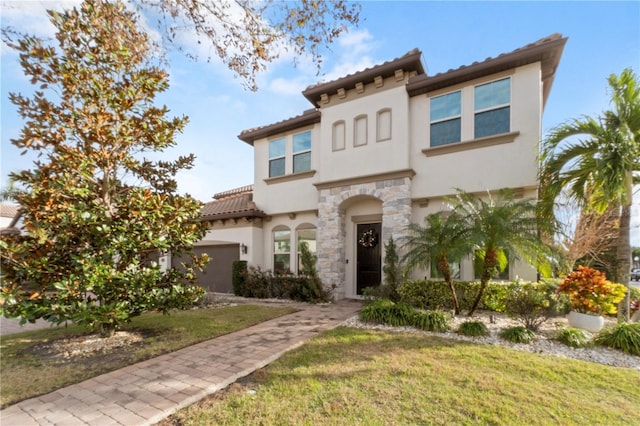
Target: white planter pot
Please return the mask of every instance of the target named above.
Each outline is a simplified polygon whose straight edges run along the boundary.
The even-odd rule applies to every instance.
[[[602,316],[598,316],[580,313],[575,311],[571,311],[568,316],[568,321],[571,326],[577,328],[583,329],[593,333],[597,333],[603,328],[604,324],[604,319]]]

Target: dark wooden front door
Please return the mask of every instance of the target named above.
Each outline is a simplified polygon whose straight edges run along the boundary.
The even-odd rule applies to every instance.
[[[381,256],[380,241],[381,223],[372,223],[370,224],[358,224],[356,237],[357,255],[357,268],[356,289],[358,295],[362,295],[365,288],[379,286],[381,282]]]

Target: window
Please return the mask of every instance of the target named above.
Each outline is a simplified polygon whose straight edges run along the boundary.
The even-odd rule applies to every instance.
[[[310,228],[308,229],[298,229],[297,232],[298,261],[298,273],[302,273],[303,271],[302,259],[300,247],[301,244],[306,244],[311,254],[315,255],[317,251],[316,244],[316,228]]]
[[[293,135],[293,173],[307,171],[311,169],[311,132],[309,131],[302,133]]]
[[[273,267],[274,273],[284,273],[290,271],[290,239],[291,231],[287,229],[285,230],[273,230],[274,254],[274,265]]]
[[[377,116],[376,141],[382,141],[391,139],[391,109],[385,109],[377,112]]]
[[[474,100],[475,119],[474,122],[474,137],[479,138],[504,133],[510,132],[510,77],[504,79],[481,85],[475,87]]]
[[[355,118],[354,123],[354,146],[361,146],[367,144],[367,116],[360,116]]]
[[[449,264],[451,275],[453,279],[460,279],[460,262],[449,260]],[[437,267],[437,263],[435,260],[431,262],[430,269],[430,277],[434,279],[442,279],[443,277]]]
[[[433,147],[461,141],[461,91],[451,93],[430,99],[430,146]]]
[[[332,145],[333,151],[336,151],[345,149],[345,121],[339,121],[333,124],[332,135]]]
[[[281,176],[285,174],[285,164],[286,142],[287,141],[283,138],[280,139],[269,141],[269,177]]]

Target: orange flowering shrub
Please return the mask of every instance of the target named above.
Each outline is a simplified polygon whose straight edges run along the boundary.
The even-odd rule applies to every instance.
[[[558,291],[565,293],[568,295],[572,309],[581,313],[594,313],[599,315],[608,314],[615,314],[617,311],[617,305],[624,297],[626,293],[626,286],[614,283],[606,279],[606,275],[602,272],[585,266],[579,266],[576,271],[570,273],[558,287]]]

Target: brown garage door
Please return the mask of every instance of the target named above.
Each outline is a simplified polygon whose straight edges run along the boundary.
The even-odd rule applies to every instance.
[[[209,257],[210,261],[203,272],[197,272],[197,284],[203,287],[208,291],[212,292],[227,293],[233,293],[232,286],[232,265],[234,261],[239,259],[239,244],[229,244],[227,245],[222,245],[202,246],[194,247],[194,252],[198,255],[206,253]],[[172,267],[180,267],[181,258],[172,258]]]

